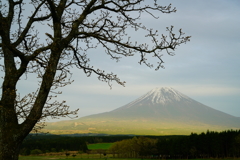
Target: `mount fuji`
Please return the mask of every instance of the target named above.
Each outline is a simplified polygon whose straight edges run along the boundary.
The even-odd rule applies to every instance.
[[[151,135],[186,135],[192,132],[197,133],[204,132],[208,130],[219,131],[231,129],[240,129],[240,118],[232,116],[204,105],[194,100],[174,89],[169,87],[164,87],[162,88],[155,88],[139,98],[121,107],[111,111],[80,118],[76,120],[48,123],[45,130],[51,133],[59,134],[86,133],[124,134]]]

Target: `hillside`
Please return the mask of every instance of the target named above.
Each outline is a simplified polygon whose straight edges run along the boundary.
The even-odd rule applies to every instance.
[[[154,89],[137,99],[123,106],[112,111],[83,117],[76,120],[56,122],[54,123],[48,123],[44,131],[57,134],[84,133],[95,133],[118,134],[159,135],[186,135],[192,132],[203,132],[207,130],[220,131],[230,129],[240,129],[240,118],[232,116],[204,105],[192,99],[178,91],[172,88],[165,87],[163,88],[158,88]]]

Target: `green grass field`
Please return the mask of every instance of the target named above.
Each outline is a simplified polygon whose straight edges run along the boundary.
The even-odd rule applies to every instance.
[[[19,160],[106,160],[106,158],[105,157],[99,158],[82,158],[81,155],[77,155],[77,156],[73,158],[74,157],[68,156],[70,157],[62,156],[23,156],[19,157]],[[143,159],[124,158],[107,158],[107,160],[141,160]],[[230,159],[216,159],[219,160],[240,160],[240,159],[232,159],[228,158]],[[196,160],[213,160],[211,159],[193,159]],[[144,160],[148,160],[148,159],[144,159]],[[153,160],[151,159],[149,159],[149,160]]]
[[[87,145],[88,149],[92,150],[97,149],[108,149],[114,144],[112,143],[97,143],[95,144],[91,144]]]
[[[89,154],[91,155],[83,154],[79,154],[75,157],[70,156],[72,155],[71,153],[71,155],[67,157],[63,154],[64,155],[58,155],[50,156],[52,155],[44,156],[21,156],[20,155],[19,160],[66,160],[64,159],[69,160],[105,160],[105,157],[104,156],[100,156],[102,157],[100,158],[99,154]]]
[[[20,157],[19,160],[105,160],[105,158],[88,158],[90,159],[86,158],[80,158],[74,157],[76,158],[68,157],[69,158],[63,157],[58,157],[42,156],[30,156],[26,157]],[[143,160],[141,159],[131,159],[133,158],[129,159],[118,159],[116,158],[112,159],[108,158],[107,160]],[[143,159],[146,160],[148,159]]]

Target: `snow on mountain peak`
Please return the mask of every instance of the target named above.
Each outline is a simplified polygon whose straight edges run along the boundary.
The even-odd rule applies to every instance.
[[[156,104],[160,103],[162,104],[166,104],[164,103],[175,101],[179,101],[184,98],[185,99],[189,99],[189,97],[188,97],[174,89],[170,87],[164,87],[160,88],[156,88],[152,90],[140,98],[140,99],[145,100],[143,99],[150,101],[152,102],[150,103]]]
[[[174,89],[170,87],[164,87],[160,88],[157,88],[153,89],[144,95],[134,101],[131,102],[124,107],[129,108],[137,104],[140,105],[161,104],[163,104],[164,105],[168,103],[174,102],[178,102],[182,100],[192,101],[190,100],[192,99],[188,97]]]

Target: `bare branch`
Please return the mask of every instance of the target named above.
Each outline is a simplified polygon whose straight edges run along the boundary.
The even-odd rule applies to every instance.
[[[13,43],[13,45],[14,47],[19,45],[25,38],[27,35],[29,31],[29,30],[35,21],[41,21],[46,20],[51,17],[51,15],[47,15],[42,17],[35,18],[35,17],[39,10],[45,2],[46,1],[42,1],[35,10],[31,17],[30,17],[28,22],[24,28],[24,29],[17,40]]]
[[[153,67],[157,70],[164,67],[162,57],[164,53],[173,56],[176,48],[190,40],[190,36],[186,36],[181,29],[175,34],[172,26],[167,28],[167,34],[158,34],[158,32],[148,28],[140,21],[143,14],[147,14],[155,20],[160,18],[159,13],[172,13],[177,11],[170,5],[166,6],[162,6],[158,4],[157,0],[150,1],[138,0],[60,0],[56,1],[48,0],[32,1],[24,6],[24,0],[8,0],[0,13],[0,55],[4,62],[1,66],[5,73],[2,85],[2,93],[0,103],[0,136],[5,138],[0,138],[0,149],[6,147],[5,151],[9,151],[8,157],[12,157],[19,149],[20,144],[27,134],[33,130],[38,131],[45,125],[41,122],[45,120],[49,117],[54,118],[76,115],[78,110],[69,111],[69,106],[65,104],[65,101],[59,102],[53,99],[62,92],[58,89],[74,82],[71,79],[71,68],[75,67],[81,70],[88,76],[97,75],[99,80],[105,82],[111,87],[113,82],[124,86],[126,81],[122,81],[115,73],[94,67],[91,62],[88,54],[89,50],[99,47],[104,48],[106,53],[112,59],[118,62],[123,57],[129,57],[135,55],[140,57],[139,63],[151,68]],[[20,90],[19,83],[25,73],[25,80],[28,80],[29,73],[36,76],[38,82],[34,91],[27,94]],[[131,31],[137,31],[144,34],[146,40],[151,40],[151,43],[142,43],[132,40],[131,35]],[[29,17],[24,16],[24,7],[27,6],[32,12]],[[156,65],[148,61],[148,56],[154,57],[157,61]],[[38,29],[42,26],[47,26],[49,29]],[[25,26],[21,25],[24,21]]]

